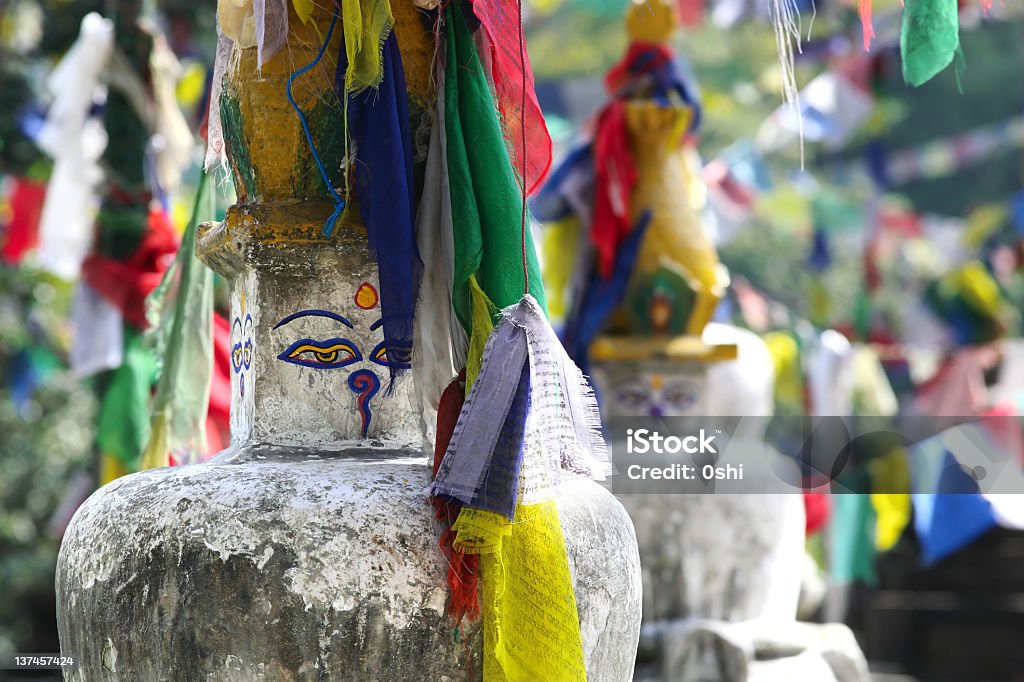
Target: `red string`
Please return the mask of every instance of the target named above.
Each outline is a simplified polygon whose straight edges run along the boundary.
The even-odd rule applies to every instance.
[[[518,14],[519,40],[522,81],[520,114],[521,122],[521,181],[522,203],[521,230],[521,244],[524,285],[524,294],[529,292],[529,278],[527,258],[527,243],[526,239],[527,221],[526,154],[526,126],[525,121],[527,80],[525,66],[526,59],[522,7],[522,0],[518,0]]]

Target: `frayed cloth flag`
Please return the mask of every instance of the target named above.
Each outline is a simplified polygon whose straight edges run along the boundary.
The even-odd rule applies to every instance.
[[[148,64],[150,99],[152,116],[151,133],[161,143],[151,144],[147,152],[147,164],[150,168],[153,191],[158,197],[167,195],[174,196],[179,193],[183,169],[192,164],[195,148],[195,140],[190,125],[179,104],[178,89],[184,70],[181,63],[171,47],[165,34],[155,27],[151,29],[152,47]]]
[[[224,142],[220,103],[224,76],[235,44],[221,30],[218,25],[218,36],[210,92],[207,137],[207,148],[204,161],[204,169],[208,172],[217,167],[223,167],[226,163],[226,151]]]
[[[518,505],[513,522],[485,511],[464,508],[453,528],[456,532],[455,548],[470,557],[478,553],[480,582],[484,612],[483,679],[489,682],[531,682],[535,680],[557,680],[561,682],[583,682],[587,680],[577,606],[564,538],[556,503],[549,500],[534,505]]]
[[[261,68],[287,44],[289,31],[288,16],[288,0],[217,0],[217,19],[218,33],[243,49],[257,47],[257,68]]]
[[[141,333],[126,327],[124,339],[123,363],[110,374],[106,390],[100,403],[97,425],[96,445],[100,451],[115,458],[128,471],[136,471],[149,436],[149,405],[152,387],[157,369],[155,357],[144,344]]]
[[[531,504],[552,498],[554,486],[570,474],[602,479],[608,474],[607,450],[601,433],[598,407],[591,388],[563,349],[536,301],[527,294],[519,303],[504,310],[485,347],[481,371],[466,400],[447,451],[429,494],[451,497],[468,506],[499,513],[511,520],[517,502]]]
[[[445,527],[438,544],[448,565],[447,582],[450,592],[447,608],[448,615],[458,624],[466,617],[472,622],[480,616],[480,603],[478,597],[478,556],[460,551],[454,547],[455,533],[452,527],[461,513],[462,505],[448,497],[432,497],[431,501],[437,518]],[[465,372],[451,382],[442,393],[438,403],[432,479],[436,475],[448,447],[464,403],[464,386]]]
[[[292,3],[295,10],[296,14],[303,23],[304,24],[311,20],[313,12],[315,8],[314,0],[292,0]]]
[[[287,0],[254,0],[253,4],[257,49],[257,62],[258,68],[262,68],[287,42],[289,26],[288,21],[288,9]]]
[[[577,607],[564,539],[553,490],[564,476],[579,474],[603,478],[608,469],[595,398],[579,370],[570,362],[536,300],[526,293],[518,304],[504,309],[486,344],[480,372],[461,409],[452,437],[430,489],[436,510],[450,523],[440,542],[450,562],[449,581],[452,591],[449,613],[457,618],[474,613],[476,603],[468,593],[478,579],[482,595],[484,640],[484,680],[523,682],[536,679],[585,680],[586,676]],[[461,569],[478,561],[479,572],[469,576]]]
[[[97,292],[85,282],[81,281],[76,285],[73,295],[70,322],[73,342],[68,353],[71,373],[78,380],[103,371],[115,369],[122,364],[124,343],[124,322],[120,309]]]
[[[150,436],[143,454],[141,469],[168,466],[171,455],[178,464],[201,462],[207,446],[205,429],[213,367],[213,273],[195,257],[196,233],[202,202],[208,199],[208,176],[204,173],[201,177],[190,222],[186,229],[179,252],[160,285],[147,300],[147,314],[153,327],[153,335],[162,364],[152,411]]]
[[[525,46],[522,23],[518,17],[521,7],[511,0],[472,0],[473,14],[479,21],[490,44],[490,75],[493,81],[496,101],[510,149],[512,165],[518,177],[524,184],[524,193],[531,196],[540,186],[550,169],[552,158],[552,142],[535,91],[533,74]]]
[[[217,27],[234,43],[243,49],[251,48],[256,46],[256,32],[254,15],[255,11],[251,0],[217,0]]]
[[[348,66],[344,73],[344,90],[349,93],[358,94],[368,89],[380,86],[386,78],[384,49],[385,42],[391,33],[394,23],[394,18],[388,0],[342,0],[341,7],[344,29],[345,61]]]
[[[875,35],[872,22],[872,0],[859,0],[858,5],[858,12],[860,20],[862,24],[863,42],[863,47],[866,52],[870,49],[871,42]]]
[[[93,240],[93,221],[98,204],[97,189],[103,178],[103,172],[98,163],[107,145],[107,137],[102,121],[91,113],[102,92],[101,78],[111,59],[114,37],[113,23],[92,12],[83,18],[79,37],[46,81],[46,89],[53,98],[45,123],[36,140],[41,149],[55,159],[40,220],[38,257],[41,268],[68,280],[76,279]]]
[[[593,199],[592,194],[596,169],[592,142],[586,142],[574,146],[552,173],[545,184],[531,202],[530,208],[536,219],[546,223],[562,220],[574,215],[578,216],[584,225],[590,225],[592,221],[591,214]]]
[[[531,294],[545,310],[546,305],[540,270],[529,231],[523,245],[520,230],[523,216],[522,193],[518,186],[488,82],[462,8],[450,3],[445,10],[447,32],[444,89],[444,118],[449,187],[455,234],[453,305],[467,334],[472,328],[470,278],[475,275],[486,297],[499,309],[515,304],[523,293],[523,261],[528,269]]]
[[[420,390],[424,429],[428,441],[433,446],[440,397],[460,368],[466,365],[469,340],[452,307],[452,295],[454,272],[454,239],[444,131],[444,97],[436,99],[424,177],[424,185],[416,219],[417,245],[423,265],[423,273],[414,321],[412,367],[416,385]],[[437,91],[444,92],[444,69],[436,69]]]
[[[620,100],[611,103],[601,112],[597,121],[597,129],[593,145],[596,167],[596,181],[593,216],[590,232],[596,251],[598,272],[605,277],[610,276],[614,264],[615,254],[632,227],[631,212],[631,196],[639,174],[629,143],[626,121],[626,101]]]
[[[84,260],[81,269],[81,277],[89,286],[119,309],[125,322],[136,329],[144,330],[149,326],[145,310],[145,299],[160,283],[169,262],[179,250],[178,236],[168,215],[161,210],[150,210],[143,224],[137,224],[137,218],[133,213],[114,210],[100,214],[99,222],[102,228],[108,225],[126,224],[144,229],[139,245],[127,258],[121,259],[106,256],[97,251]]]
[[[945,445],[941,435],[929,439],[911,448],[912,483],[914,492],[912,496],[914,525],[921,548],[921,563],[930,566],[960,550],[997,525],[991,503],[980,494],[977,482],[973,480]]]
[[[39,224],[46,193],[46,185],[24,178],[10,176],[10,188],[5,197],[8,203],[10,216],[0,239],[0,258],[9,265],[19,265],[26,252],[37,247],[39,239]],[[4,198],[2,188],[0,188],[0,198]]]
[[[795,0],[768,0],[769,16],[774,29],[781,79],[783,100],[786,105],[796,111],[800,109],[800,99],[795,71],[795,55],[801,51],[801,30],[799,20],[799,8]],[[804,167],[803,126],[803,119],[797,115],[797,130],[800,143],[800,168]]]
[[[355,150],[354,190],[363,223],[366,227],[370,246],[376,258],[380,275],[380,291],[384,338],[392,376],[411,366],[414,309],[421,276],[421,266],[416,242],[412,142],[405,77],[397,37],[391,32],[381,47],[383,80],[378,89],[361,91],[357,95],[347,90],[350,73],[357,65],[347,61],[344,54],[339,61],[334,85],[339,97],[347,100],[348,131]],[[346,13],[344,20],[347,28],[349,19]],[[351,39],[346,28],[345,41]],[[351,54],[346,41],[346,53]]]
[[[475,391],[471,390],[464,404],[448,447],[448,453],[442,461],[431,490],[431,495],[451,497],[468,506],[501,514],[510,519],[514,517],[522,461],[524,433],[529,409],[529,354],[525,331],[511,323],[498,325],[488,339]]]
[[[906,82],[913,86],[918,86],[928,81],[951,63],[959,47],[959,28],[958,3],[951,0],[907,0],[904,7],[900,39],[903,75]]]
[[[471,327],[469,337],[466,364],[466,394],[470,392],[481,370],[484,352],[494,326],[494,306],[480,287],[475,276],[470,276],[469,283],[471,299]]]
[[[652,213],[646,210],[636,225],[616,252],[613,270],[609,277],[603,277],[596,268],[592,268],[590,276],[563,334],[564,345],[569,355],[582,370],[587,371],[589,346],[604,327],[609,316],[624,297]]]

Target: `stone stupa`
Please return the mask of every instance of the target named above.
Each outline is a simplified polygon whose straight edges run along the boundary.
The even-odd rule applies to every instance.
[[[388,391],[389,363],[402,361],[383,344],[377,264],[359,224],[341,224],[332,238],[321,233],[332,207],[284,88],[294,68],[312,61],[331,21],[330,3],[317,3],[311,24],[305,24],[291,12],[287,45],[257,71],[257,48],[235,46],[225,73],[219,107],[238,201],[222,223],[201,226],[197,255],[229,282],[233,349],[231,447],[205,464],[150,470],[121,478],[97,491],[77,512],[65,535],[57,571],[58,622],[62,649],[79,661],[69,680],[479,680],[482,640],[479,621],[456,636],[445,610],[447,565],[438,547],[439,528],[425,493],[432,473],[423,446],[419,397],[411,373],[402,374]],[[563,485],[556,497],[576,595],[588,678],[597,682],[624,682],[631,679],[639,627],[640,580],[634,528],[622,506],[599,485],[583,479]],[[336,188],[341,186],[341,110],[331,86],[341,31],[335,31],[321,67],[295,80],[294,90]],[[434,42],[429,20],[409,0],[392,3],[413,116],[432,111]]]

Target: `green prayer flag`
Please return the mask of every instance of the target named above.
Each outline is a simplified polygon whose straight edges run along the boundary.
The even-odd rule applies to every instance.
[[[958,0],[906,0],[903,13],[900,41],[903,74],[906,82],[914,86],[918,86],[928,81],[951,63],[959,46]]]
[[[163,360],[152,412],[152,428],[141,468],[166,467],[168,454],[173,453],[178,463],[199,462],[206,449],[206,421],[213,364],[213,312],[214,284],[213,273],[195,257],[196,234],[202,202],[209,199],[208,176],[203,172],[198,186],[192,216],[184,234],[178,254],[158,287],[147,300],[147,315],[153,325],[152,338],[158,354]]]
[[[101,402],[97,427],[97,446],[101,451],[114,457],[130,470],[135,470],[138,466],[141,454],[149,436],[149,403],[156,370],[156,361],[149,349],[144,345],[141,332],[126,326],[124,330],[123,359],[121,366],[111,372],[110,379]]]
[[[870,489],[870,480],[866,471],[859,471],[846,479],[842,484],[857,492],[832,494],[831,498],[833,502],[832,518],[829,529],[830,574],[835,582],[843,584],[860,580],[873,585],[877,580],[874,563],[876,553],[875,536],[876,517],[869,493],[858,491]]]
[[[451,2],[446,9],[447,35],[447,54],[445,78],[445,126],[447,159],[454,234],[454,271],[453,304],[462,326],[469,332],[472,327],[470,279],[474,274],[487,299],[499,310],[518,302],[524,294],[523,250],[523,198],[509,155],[489,85],[460,5]],[[525,248],[530,292],[547,314],[543,283],[528,221],[526,222]]]

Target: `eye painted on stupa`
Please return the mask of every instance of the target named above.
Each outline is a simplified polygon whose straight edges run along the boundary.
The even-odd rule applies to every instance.
[[[650,400],[650,391],[648,387],[639,381],[633,381],[615,388],[615,397],[619,404],[628,409],[641,409],[646,407]]]
[[[333,338],[326,340],[302,339],[295,342],[278,355],[278,359],[294,364],[319,369],[336,369],[348,366],[363,359],[357,347],[350,340],[342,338]]]
[[[411,369],[412,345],[388,345],[387,341],[382,341],[371,352],[368,359],[377,364],[394,369]],[[396,319],[393,317],[379,319],[371,325],[371,331],[377,329],[383,325],[387,319]]]
[[[677,410],[687,409],[697,402],[698,398],[698,393],[695,386],[688,382],[683,381],[675,382],[667,382],[661,394],[662,401],[667,406]]]
[[[243,345],[240,343],[235,343],[232,348],[232,352],[231,356],[233,369],[237,373],[243,368]]]
[[[233,320],[231,332],[232,341],[238,339],[232,344],[231,357],[232,367],[235,373],[239,372],[243,369],[244,363],[244,359],[242,325],[241,319],[237,317]]]
[[[374,348],[369,357],[371,361],[383,366],[395,369],[407,369],[411,368],[411,349],[388,349],[386,342],[381,342]]]
[[[276,357],[280,360],[293,364],[318,369],[339,369],[363,360],[363,356],[355,343],[347,338],[335,337],[327,339],[302,338],[290,344]],[[352,323],[343,316],[327,310],[311,309],[290,314],[278,322],[272,329],[277,329],[295,320],[310,317],[319,317],[331,319],[353,329]]]
[[[231,362],[234,373],[238,376],[238,383],[240,396],[245,396],[245,371],[251,369],[254,349],[252,334],[254,323],[251,315],[246,310],[246,298],[244,290],[240,293],[239,306],[239,315],[233,319],[230,335],[232,344],[231,349]]]

